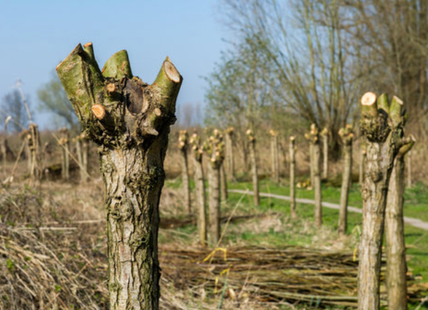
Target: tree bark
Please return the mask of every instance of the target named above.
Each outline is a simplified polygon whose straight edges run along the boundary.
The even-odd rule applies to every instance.
[[[362,113],[361,118],[361,131],[367,140],[367,165],[365,171],[365,178],[362,191],[363,203],[363,223],[361,239],[359,249],[358,288],[358,310],[377,310],[380,306],[380,273],[383,231],[384,230],[387,190],[395,157],[401,148],[410,143],[409,139],[403,138],[403,128],[405,118],[402,101],[395,96],[390,104],[387,97],[384,93],[378,99],[374,93],[369,92],[364,95],[361,100]]]
[[[349,124],[344,128],[340,129],[339,134],[341,138],[343,146],[343,163],[342,182],[340,202],[339,215],[338,230],[340,235],[345,236],[347,231],[347,214],[348,202],[349,190],[351,186],[352,162],[352,143],[353,137],[352,128]]]
[[[179,136],[179,147],[181,156],[182,166],[182,179],[183,185],[184,205],[188,214],[191,214],[191,208],[190,185],[189,177],[188,160],[187,156],[188,146],[188,134],[186,130],[181,130]]]
[[[296,218],[296,209],[295,188],[295,141],[295,137],[291,135],[290,140],[289,146],[290,162],[290,208],[291,216],[292,218]]]
[[[258,175],[257,164],[255,145],[256,142],[254,134],[252,130],[247,130],[247,134],[249,141],[249,146],[251,165],[252,176],[253,188],[254,196],[253,194],[254,202],[255,206],[259,206],[260,204],[259,187]]]
[[[64,128],[63,128],[59,130],[60,137],[59,142],[58,142],[61,147],[62,151],[62,167],[61,172],[63,181],[64,180],[69,180],[69,170],[70,166],[69,153],[69,133],[68,129]]]
[[[322,142],[323,148],[323,164],[322,179],[327,179],[328,177],[328,165],[329,161],[328,154],[328,145],[329,141],[328,130],[329,129],[325,128],[321,131]]]
[[[165,177],[163,163],[166,152],[170,127],[175,120],[175,102],[183,79],[168,58],[164,62],[154,84],[148,85],[132,74],[127,54],[124,50],[113,55],[106,63],[101,73],[95,59],[92,44],[88,43],[83,47],[79,44],[64,61],[57,66],[57,73],[75,110],[85,134],[99,146],[101,171],[103,176],[105,188],[105,203],[107,211],[107,233],[109,276],[108,285],[111,310],[146,309],[159,309],[159,283],[160,273],[158,254],[159,200]]]
[[[225,139],[226,147],[226,153],[227,173],[228,179],[232,181],[235,181],[235,171],[234,158],[233,145],[234,129],[233,127],[229,127],[226,131]]]
[[[407,271],[404,232],[403,212],[405,181],[404,177],[405,165],[405,159],[404,155],[409,151],[413,144],[409,144],[408,148],[404,148],[400,151],[395,160],[395,164],[391,174],[388,192],[385,219],[386,253],[387,261],[386,278],[386,282],[388,298],[388,305],[389,309],[403,310],[407,310],[407,288],[406,275]]]
[[[200,241],[202,246],[207,246],[207,222],[206,205],[205,184],[203,168],[202,160],[203,158],[203,152],[202,148],[200,144],[200,138],[196,133],[192,135],[190,142],[192,146],[194,165],[195,190],[196,194],[196,200],[198,212],[198,220],[197,224],[199,232]]]
[[[364,182],[364,173],[365,169],[366,155],[366,150],[361,148],[361,145],[360,148],[360,158],[359,175],[359,182],[360,186],[362,186]],[[362,136],[361,139],[363,138]]]
[[[223,137],[216,128],[213,134],[205,144],[204,149],[210,157],[209,170],[209,174],[208,178],[209,184],[209,240],[212,245],[217,246],[220,240],[220,168],[224,159],[224,148]]]

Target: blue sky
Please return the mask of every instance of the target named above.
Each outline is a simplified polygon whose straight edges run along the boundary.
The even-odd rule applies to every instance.
[[[8,1],[1,0],[0,8],[0,98],[13,89],[17,80],[22,79],[24,93],[28,93],[34,110],[37,103],[37,89],[50,80],[53,71],[57,64],[67,56],[78,43],[93,42],[97,60],[101,67],[111,55],[125,48],[129,54],[133,73],[149,83],[153,82],[165,57],[169,56],[185,79],[178,100],[178,105],[190,103],[203,105],[206,84],[202,77],[207,75],[213,70],[215,62],[219,61],[221,51],[228,47],[222,40],[228,36],[219,20],[218,0],[173,0],[107,1],[89,0],[85,1],[35,0]],[[46,115],[39,115],[36,120],[43,129],[52,125],[52,119]]]

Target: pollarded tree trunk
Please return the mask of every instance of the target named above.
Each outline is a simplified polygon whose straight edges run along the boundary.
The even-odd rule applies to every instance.
[[[295,137],[291,135],[290,140],[289,148],[290,158],[290,205],[291,217],[294,218],[296,217],[296,209],[295,188],[295,141]]]
[[[347,229],[347,213],[349,190],[351,185],[352,163],[352,142],[353,138],[352,127],[351,125],[347,125],[346,127],[339,130],[339,135],[342,141],[343,161],[342,183],[341,192],[339,214],[338,230],[340,235],[346,235]]]
[[[404,177],[405,165],[405,155],[414,144],[410,143],[407,148],[401,148],[395,160],[395,164],[393,168],[389,185],[385,218],[386,254],[387,259],[386,280],[388,299],[388,305],[389,309],[403,310],[407,310],[407,288],[406,275],[407,271],[404,232],[403,212],[405,181]]]
[[[30,177],[32,181],[40,181],[42,177],[41,156],[41,151],[40,138],[38,128],[36,124],[32,123],[29,125],[28,144],[30,155]]]
[[[69,152],[70,148],[69,147],[69,133],[68,129],[64,128],[63,128],[59,130],[60,138],[58,142],[62,149],[62,169],[61,171],[63,180],[69,180],[69,167],[70,169]]]
[[[272,180],[276,183],[278,184],[280,180],[279,167],[279,163],[278,142],[278,134],[275,130],[270,130],[271,138],[271,160]]]
[[[227,200],[228,198],[228,193],[227,180],[227,176],[224,163],[223,162],[220,168],[220,179],[221,195],[221,199],[223,200]]]
[[[380,306],[379,290],[380,286],[380,273],[383,231],[384,231],[386,199],[391,172],[396,155],[400,149],[411,142],[403,137],[404,116],[402,101],[395,96],[390,104],[385,93],[378,98],[374,93],[368,92],[361,99],[362,112],[361,119],[361,131],[367,141],[367,157],[364,182],[362,190],[363,204],[363,224],[359,252],[358,285],[358,310],[377,310]]]
[[[126,50],[116,53],[107,62],[101,72],[95,59],[92,44],[88,43],[83,47],[79,44],[64,61],[57,66],[57,73],[75,110],[85,134],[99,146],[101,171],[104,178],[107,215],[107,231],[109,276],[108,285],[111,310],[146,309],[159,309],[159,280],[160,276],[158,256],[159,200],[165,177],[163,164],[168,142],[169,127],[175,120],[175,102],[183,79],[167,57],[154,83],[150,85],[132,74]]]
[[[233,145],[234,129],[233,127],[229,127],[226,131],[225,137],[226,157],[227,177],[228,175],[229,180],[234,181],[235,181],[235,171],[234,158]]]
[[[313,181],[312,185],[314,189],[315,212],[315,223],[318,228],[322,226],[322,203],[321,180],[321,175],[320,171],[321,161],[321,156],[319,138],[319,131],[315,124],[311,124],[311,129],[309,133],[305,134],[306,139],[309,141],[311,147],[312,153],[312,165],[311,170],[313,174]]]
[[[217,246],[220,240],[220,168],[224,159],[224,148],[223,137],[216,128],[213,134],[204,145],[204,149],[210,157],[209,160],[209,171],[208,175],[209,191],[209,223],[208,227],[209,236],[209,240],[212,245]]]
[[[189,176],[188,159],[187,155],[188,149],[188,134],[186,130],[182,130],[179,134],[179,144],[178,144],[181,156],[182,166],[182,175],[183,189],[184,201],[184,205],[189,215],[190,213],[191,215],[191,209],[190,186]]]
[[[252,176],[253,184],[253,188],[254,196],[253,194],[254,202],[255,206],[260,206],[259,185],[258,177],[257,162],[255,146],[256,141],[255,136],[252,130],[248,129],[246,133],[248,137],[249,141],[249,147],[251,164]]]
[[[314,186],[314,152],[314,148],[312,143],[310,141],[309,146],[309,157],[310,175],[310,184],[313,189]]]
[[[323,179],[327,179],[328,177],[328,159],[329,161],[328,154],[328,149],[329,137],[328,135],[329,133],[327,128],[324,128],[321,132],[322,141],[323,149],[323,166],[322,177]]]
[[[195,132],[190,139],[190,144],[192,145],[192,149],[194,162],[194,172],[196,201],[198,212],[198,219],[197,224],[199,232],[200,240],[202,246],[207,246],[207,222],[206,205],[205,184],[203,168],[202,160],[203,158],[203,150],[200,143],[200,138]]]

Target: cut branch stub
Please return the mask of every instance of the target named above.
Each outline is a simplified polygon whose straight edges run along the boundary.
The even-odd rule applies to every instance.
[[[164,123],[171,124],[175,122],[175,103],[182,81],[182,77],[168,58],[164,62],[156,79],[152,85],[148,85],[138,78],[132,76],[127,51],[121,51],[115,54],[107,61],[102,74],[96,62],[92,44],[86,44],[84,48],[79,44],[66,59],[57,66],[58,75],[82,125],[84,132],[97,144],[115,147],[142,143],[150,140],[150,137],[157,136]],[[105,114],[101,113],[103,107]]]

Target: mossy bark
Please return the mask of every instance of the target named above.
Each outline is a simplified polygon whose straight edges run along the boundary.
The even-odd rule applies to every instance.
[[[348,216],[348,202],[349,190],[351,186],[352,162],[352,139],[353,141],[352,127],[348,126],[338,131],[342,141],[343,161],[342,183],[340,200],[339,215],[338,230],[339,234],[343,236],[346,235],[347,230]]]
[[[361,100],[362,111],[361,120],[361,131],[367,141],[367,163],[365,171],[365,178],[362,190],[363,204],[363,217],[362,232],[359,251],[358,286],[358,310],[377,310],[380,306],[380,272],[382,248],[382,241],[385,219],[385,211],[389,181],[395,158],[401,148],[409,144],[410,140],[403,138],[404,117],[402,100],[394,97],[390,104],[385,94],[378,99],[374,93],[366,93]]]
[[[295,139],[294,137],[290,137],[289,149],[290,161],[290,206],[291,216],[292,218],[296,218],[296,208],[295,189],[295,162],[296,164],[295,157]]]
[[[158,259],[159,200],[165,177],[163,164],[168,142],[169,127],[175,120],[175,104],[182,78],[167,57],[154,83],[149,85],[132,75],[125,51],[115,54],[107,61],[103,76],[94,57],[92,44],[88,43],[83,47],[79,44],[66,59],[57,66],[57,73],[74,108],[86,136],[99,145],[100,164],[105,186],[105,204],[107,211],[107,230],[109,277],[108,284],[111,310],[146,309],[158,309],[160,292],[159,285],[160,271]]]
[[[391,175],[388,192],[385,219],[386,253],[387,263],[386,274],[385,274],[388,298],[388,306],[390,309],[407,310],[407,288],[406,275],[407,271],[405,242],[404,235],[404,226],[403,213],[405,181],[404,171],[405,171],[405,155],[408,150],[406,150],[397,155]]]
[[[257,161],[256,152],[256,146],[255,148],[256,140],[254,134],[250,129],[248,132],[247,130],[247,134],[249,141],[249,149],[251,165],[252,180],[253,186],[253,190],[254,196],[253,194],[254,204],[255,206],[259,206],[260,204],[259,184],[258,175]]]

